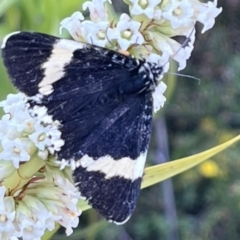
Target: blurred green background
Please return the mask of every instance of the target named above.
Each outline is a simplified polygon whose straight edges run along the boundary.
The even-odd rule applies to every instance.
[[[217,19],[214,28],[203,35],[200,33],[201,25],[197,25],[197,36],[193,53],[184,72],[201,79],[200,82],[187,78],[182,77],[176,78],[167,74],[165,81],[168,85],[167,102],[162,112],[156,116],[148,159],[148,165],[192,155],[219,144],[239,134],[240,124],[239,104],[240,98],[240,2],[236,0],[227,1],[219,0],[219,6],[223,6],[223,11]],[[105,221],[93,210],[85,211],[80,218],[80,225],[68,239],[73,240],[85,239],[89,240],[102,239],[128,240],[132,239],[195,240],[240,240],[240,151],[238,147],[234,147],[193,169],[161,184],[149,188],[142,191],[137,208],[131,219],[124,226],[116,226]],[[83,1],[77,0],[0,0],[0,42],[6,34],[18,30],[38,31],[54,35],[59,35],[59,22],[64,18],[69,16],[75,11],[80,10]],[[8,93],[15,91],[10,82],[0,59],[0,100],[4,99]],[[63,228],[52,238],[56,240],[66,239]],[[126,11],[119,0],[113,2],[119,11]],[[66,31],[64,37],[68,37]]]

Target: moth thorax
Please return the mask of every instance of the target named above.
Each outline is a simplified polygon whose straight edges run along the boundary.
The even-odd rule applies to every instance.
[[[153,91],[154,91],[160,80],[163,73],[163,67],[158,65],[157,63],[150,62],[146,62],[146,61],[142,63],[139,69],[139,73],[143,76],[144,79],[146,79],[145,85],[146,85],[148,90]]]

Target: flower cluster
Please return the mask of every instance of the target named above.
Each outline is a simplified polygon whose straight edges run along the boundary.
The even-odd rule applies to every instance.
[[[54,160],[54,153],[60,150],[64,143],[61,137],[61,133],[58,129],[61,124],[57,121],[53,121],[52,117],[48,115],[45,107],[36,106],[31,109],[29,102],[34,100],[21,93],[16,94],[9,94],[5,101],[0,102],[0,107],[4,109],[5,114],[0,121],[0,180],[2,184],[0,188],[0,239],[16,239],[21,237],[23,240],[34,239],[40,239],[47,229],[50,231],[55,228],[55,223],[58,223],[66,228],[67,235],[72,234],[72,227],[78,226],[78,216],[81,214],[77,207],[77,203],[79,198],[79,193],[72,183],[72,180],[66,172],[68,170],[60,171],[58,166],[54,161],[50,161],[52,155]],[[36,168],[27,167],[27,170],[29,178],[21,185],[21,177],[22,169],[28,163],[36,161],[36,158],[41,164]],[[13,175],[15,183],[10,184],[8,183]],[[43,171],[38,172],[39,168]]]
[[[100,46],[129,52],[137,58],[142,57],[154,62],[164,65],[172,58],[179,63],[179,70],[183,69],[186,65],[186,61],[190,56],[193,49],[193,44],[195,40],[195,24],[197,21],[203,24],[202,34],[214,25],[216,15],[220,13],[222,9],[217,7],[217,1],[204,3],[197,0],[123,0],[129,7],[129,15],[124,13],[118,17],[111,7],[111,0],[94,0],[83,3],[83,10],[89,9],[90,15],[90,20],[85,20],[82,12],[75,12],[72,16],[65,19],[61,22],[60,33],[65,27],[75,40],[86,42]],[[171,37],[184,36],[188,39],[188,44],[184,47]]]

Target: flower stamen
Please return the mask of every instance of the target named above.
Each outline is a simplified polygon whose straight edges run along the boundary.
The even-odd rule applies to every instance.
[[[173,11],[173,12],[175,16],[179,16],[182,12],[181,9],[177,8]]]
[[[2,222],[6,222],[7,218],[6,215],[2,214],[0,216],[0,221]]]
[[[148,5],[148,1],[146,0],[140,0],[139,3],[139,4],[144,10]]]

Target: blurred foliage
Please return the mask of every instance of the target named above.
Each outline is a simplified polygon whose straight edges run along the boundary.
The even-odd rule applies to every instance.
[[[217,18],[214,28],[203,35],[200,34],[201,25],[198,29],[194,52],[184,73],[200,78],[200,83],[191,79],[180,77],[176,80],[169,74],[165,82],[169,85],[168,102],[164,109],[164,114],[169,135],[170,159],[175,159],[191,155],[219,144],[238,134],[240,127],[239,101],[240,97],[240,84],[239,80],[240,72],[240,2],[236,0],[227,1],[219,0],[219,5],[223,7],[223,13]],[[240,239],[240,163],[239,159],[240,153],[239,148],[235,147],[228,150],[197,167],[173,178],[179,227],[179,238],[183,240],[187,239],[206,240],[223,240],[227,239],[236,240]],[[123,227],[100,221],[100,218],[93,209],[83,213],[80,219],[79,227],[69,239],[117,239],[121,240],[134,239],[167,239],[168,233],[168,224],[165,217],[161,190],[158,185],[142,191],[136,211],[131,219]],[[81,9],[82,1],[78,0],[0,0],[0,40],[9,32],[20,30],[37,31],[58,35],[59,23],[62,19]],[[8,78],[4,68],[0,61],[0,73],[1,77],[0,92],[0,100],[4,99],[7,94],[15,91]],[[65,239],[64,229],[60,229],[53,239]],[[153,161],[155,147],[153,142],[149,155],[149,166]],[[120,4],[115,0],[116,5]]]

